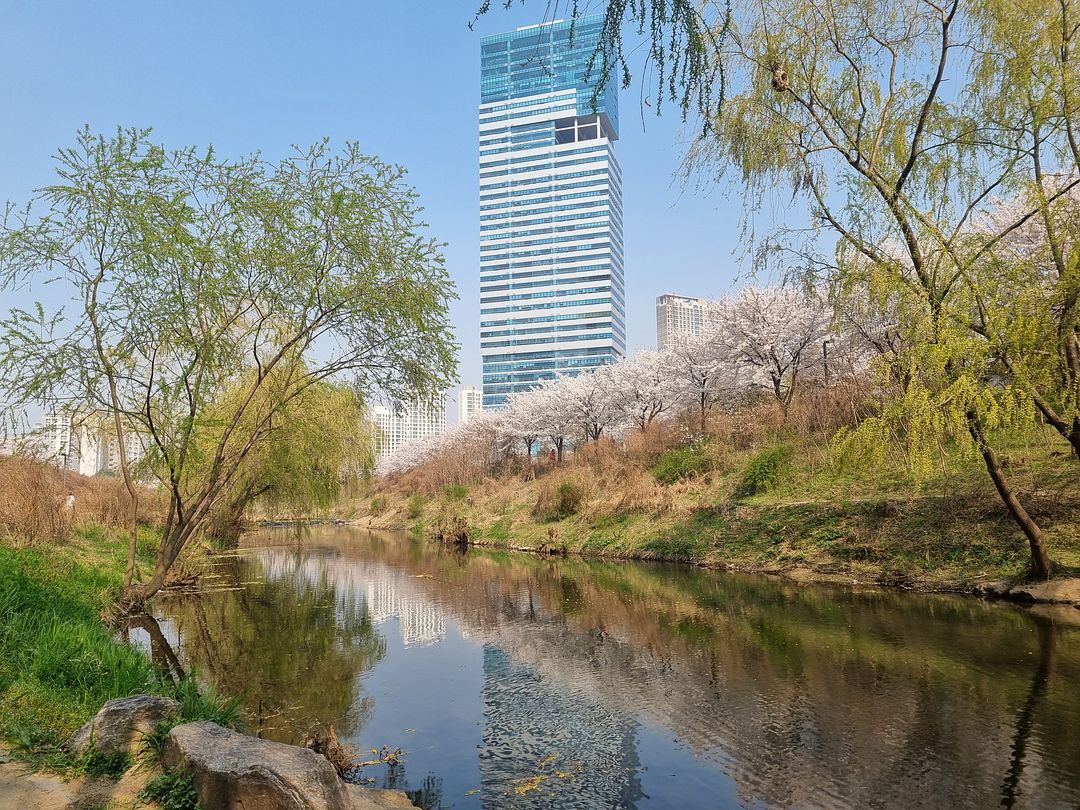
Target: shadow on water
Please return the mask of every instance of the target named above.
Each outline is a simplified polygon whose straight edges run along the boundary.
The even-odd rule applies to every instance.
[[[193,668],[224,692],[244,695],[243,717],[252,731],[274,739],[298,743],[316,725],[331,725],[356,744],[401,747],[408,752],[405,763],[377,770],[378,784],[406,789],[421,807],[829,807],[1072,808],[1080,806],[1080,612],[1065,608],[1044,617],[1019,608],[945,596],[807,586],[763,577],[733,576],[693,568],[540,557],[487,550],[466,551],[340,527],[315,527],[298,544],[295,532],[266,531],[247,538],[241,552],[216,558],[217,592],[161,601],[162,628],[148,633],[154,657],[176,673]]]

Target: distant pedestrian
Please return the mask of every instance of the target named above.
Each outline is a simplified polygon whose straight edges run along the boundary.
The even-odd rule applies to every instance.
[[[76,498],[72,491],[68,491],[66,498],[60,508],[59,523],[59,531],[62,536],[67,534],[72,524],[75,510]]]

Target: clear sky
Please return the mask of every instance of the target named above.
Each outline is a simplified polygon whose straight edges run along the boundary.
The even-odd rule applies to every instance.
[[[467,28],[480,0],[175,1],[171,2],[0,0],[0,199],[23,203],[34,189],[53,180],[52,156],[84,124],[106,133],[118,126],[153,126],[157,140],[169,146],[214,144],[223,155],[261,151],[268,159],[285,154],[293,143],[308,144],[322,137],[358,141],[364,150],[405,166],[420,195],[433,236],[447,243],[445,255],[460,296],[452,312],[461,345],[460,374],[463,383],[479,385],[477,107],[479,99],[479,37],[544,19],[545,0],[529,0],[507,12],[498,1],[472,32]],[[621,138],[618,147],[624,178],[628,350],[655,344],[654,297],[666,292],[713,297],[726,289],[743,266],[740,201],[719,188],[708,193],[686,188],[676,177],[688,135],[674,110],[659,119],[641,107],[642,88],[637,84],[620,96]],[[591,0],[581,6],[599,12],[604,0]]]

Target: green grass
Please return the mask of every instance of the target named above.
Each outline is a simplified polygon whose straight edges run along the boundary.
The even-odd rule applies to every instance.
[[[735,498],[744,498],[774,490],[790,468],[793,452],[791,448],[783,445],[778,445],[764,450],[755,455],[748,464],[734,493]]]
[[[70,541],[17,548],[0,540],[0,735],[11,743],[18,754],[40,766],[61,770],[110,773],[121,763],[98,761],[91,755],[80,762],[66,760],[58,745],[94,714],[106,700],[141,693],[173,695],[181,703],[180,722],[207,718],[228,725],[236,721],[237,703],[212,693],[204,693],[190,680],[175,684],[159,671],[144,652],[115,637],[104,625],[100,615],[120,594],[125,560],[126,540],[99,529],[77,531]],[[141,565],[150,566],[156,538],[149,531],[138,539]]]
[[[712,461],[707,451],[707,445],[703,442],[697,442],[686,446],[675,448],[665,453],[651,470],[659,483],[667,485],[671,485],[681,480],[703,474],[712,469]]]
[[[182,770],[174,770],[158,776],[151,780],[139,794],[139,798],[148,802],[156,802],[164,810],[197,810],[201,808],[195,788],[192,774]]]
[[[464,484],[450,484],[445,487],[444,494],[447,501],[463,501],[468,497],[470,490],[468,486]]]

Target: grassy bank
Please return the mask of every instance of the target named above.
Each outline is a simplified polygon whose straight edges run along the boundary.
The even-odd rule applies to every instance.
[[[868,465],[837,458],[825,440],[808,432],[773,433],[742,445],[722,437],[695,444],[682,443],[669,431],[590,446],[558,466],[549,460],[517,463],[480,478],[447,481],[433,468],[379,483],[356,507],[355,517],[374,526],[404,529],[427,536],[467,533],[479,545],[576,552],[616,557],[670,560],[741,570],[786,573],[799,577],[881,583],[913,588],[963,590],[993,580],[1022,578],[1029,562],[1025,541],[1001,505],[979,461],[955,448],[943,447],[937,470],[914,481],[899,458]],[[1080,464],[1062,464],[1052,440],[1037,431],[997,438],[1010,476],[1047,535],[1053,557],[1063,573],[1080,568]]]
[[[0,540],[0,736],[19,753],[41,765],[64,769],[81,767],[60,752],[57,745],[96,712],[108,699],[140,693],[167,694],[181,700],[181,720],[208,719],[231,722],[236,707],[216,696],[201,694],[192,681],[173,683],[143,651],[118,638],[103,622],[102,615],[120,595],[125,562],[126,541],[120,530],[87,525],[71,531],[66,538],[28,543],[9,537]],[[141,565],[151,566],[158,536],[153,529],[144,529],[140,535],[138,552]]]

